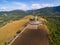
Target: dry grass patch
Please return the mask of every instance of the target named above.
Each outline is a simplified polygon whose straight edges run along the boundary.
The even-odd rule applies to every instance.
[[[47,20],[41,17],[38,17],[39,22],[40,21],[47,22]]]
[[[10,38],[14,36],[17,31],[20,30],[21,27],[28,22],[28,19],[20,19],[22,20],[14,21],[12,22],[7,24],[1,28],[0,29],[0,45],[3,45],[3,43],[10,39]]]

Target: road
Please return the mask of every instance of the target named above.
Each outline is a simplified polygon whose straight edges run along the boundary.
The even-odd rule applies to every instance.
[[[33,21],[34,22],[29,22],[31,23],[27,25],[27,26],[19,35],[13,42],[13,43],[10,44],[12,45],[49,45],[49,38],[47,32],[43,30],[39,29],[38,28],[38,24],[39,24],[41,23],[36,23]]]

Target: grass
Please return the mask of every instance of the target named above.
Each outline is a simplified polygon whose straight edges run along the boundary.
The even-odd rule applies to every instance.
[[[8,23],[4,26],[0,28],[0,45],[4,45],[4,43],[10,39],[15,35],[17,31],[19,31],[22,27],[23,26],[29,21],[29,18],[26,17],[20,20],[15,21]],[[29,16],[28,15],[28,17],[29,17]]]

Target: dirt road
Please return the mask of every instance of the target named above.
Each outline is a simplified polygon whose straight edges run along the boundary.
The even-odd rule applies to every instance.
[[[29,24],[27,27],[19,36],[12,44],[13,45],[49,45],[49,40],[48,33],[45,31],[41,29],[39,29],[38,30],[37,25],[33,25]],[[32,27],[33,27],[33,28],[32,29]]]

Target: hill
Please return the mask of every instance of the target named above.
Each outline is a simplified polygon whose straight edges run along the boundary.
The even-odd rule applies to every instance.
[[[46,24],[48,28],[50,33],[50,38],[49,36],[50,40],[50,45],[60,45],[60,17],[46,17],[47,21]]]
[[[60,6],[56,6],[54,7],[47,7],[35,10],[30,10],[30,13],[28,14],[35,14],[33,15],[44,16],[60,16]],[[32,13],[32,12],[33,12],[34,13]]]
[[[56,6],[54,7],[47,7],[39,9],[33,10],[29,10],[25,11],[21,10],[17,10],[7,11],[0,11],[0,27],[1,27],[10,22],[16,20],[18,20],[27,15],[34,15],[41,16],[54,17],[60,17],[60,6]]]
[[[15,15],[13,14],[17,15],[15,14],[20,15],[25,15],[27,13],[25,11],[21,10],[14,10],[10,11],[0,11],[0,16],[4,14],[8,14],[11,15],[9,14]]]
[[[1,27],[8,23],[12,21],[21,19],[22,18],[27,15],[25,11],[21,10],[14,10],[12,11],[0,11],[0,27]]]
[[[27,23],[31,17],[34,17],[30,15],[28,16],[27,16],[19,20],[13,21],[9,23],[8,23],[4,26],[0,28],[0,45],[4,45],[5,42],[9,40],[17,34],[15,33],[22,30],[22,26],[23,28]]]
[[[30,14],[32,14],[33,11],[34,15],[45,16],[51,16],[55,15],[56,16],[60,16],[60,12],[59,14],[60,10],[60,6],[56,6],[54,7],[47,7],[39,9],[31,10],[24,11],[22,10],[18,10],[6,11],[0,11],[0,16],[3,16],[1,15],[6,16],[6,15],[13,16],[17,16],[15,15],[23,17],[24,16]]]

